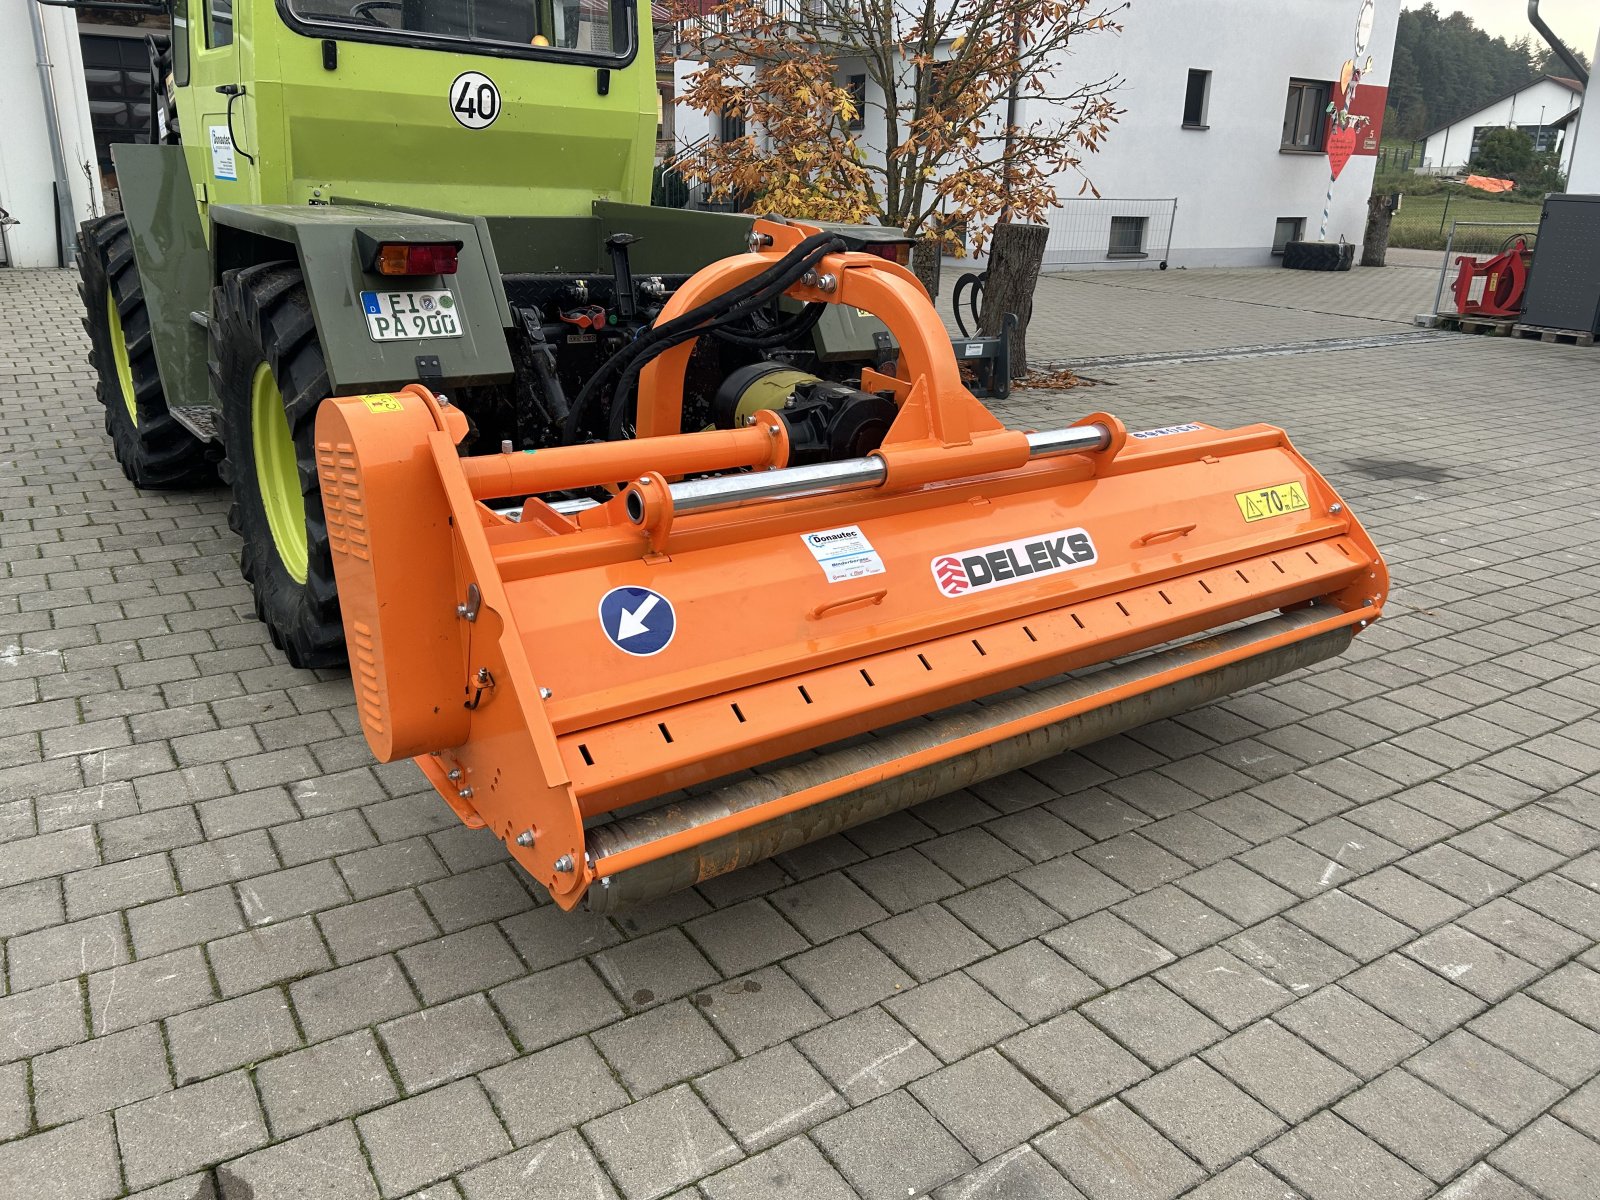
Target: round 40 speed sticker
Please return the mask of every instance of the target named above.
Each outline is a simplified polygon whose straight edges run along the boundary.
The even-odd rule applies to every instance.
[[[449,90],[449,101],[452,114],[461,125],[470,129],[485,129],[494,122],[501,110],[501,98],[497,86],[487,75],[476,71],[466,71],[456,77]]]

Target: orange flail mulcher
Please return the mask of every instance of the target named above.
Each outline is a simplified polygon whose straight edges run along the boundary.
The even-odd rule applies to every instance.
[[[422,386],[324,403],[316,424],[321,482],[363,729],[380,760],[411,756],[466,823],[488,826],[559,904],[609,911],[665,894],[876,817],[1197,705],[1339,653],[1381,611],[1389,580],[1379,552],[1327,483],[1272,426],[1221,430],[1194,423],[1134,434],[1104,413],[1048,433],[1007,430],[964,388],[949,340],[915,276],[881,256],[836,252],[787,291],[794,301],[850,305],[883,319],[900,349],[894,373],[865,371],[858,391],[887,410],[870,453],[790,466],[813,438],[818,412],[793,402],[742,413],[735,427],[680,434],[688,341],[657,356],[639,376],[638,439],[460,458],[465,419]],[[753,278],[815,228],[758,221],[751,251],[694,275],[662,312],[658,326]],[[605,487],[604,503],[556,495]]]

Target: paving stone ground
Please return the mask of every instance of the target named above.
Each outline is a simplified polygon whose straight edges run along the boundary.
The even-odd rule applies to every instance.
[[[410,764],[375,766],[359,735],[345,677],[289,670],[252,618],[220,492],[141,494],[120,476],[99,427],[70,274],[0,271],[0,1195],[46,1200],[274,1198],[909,1198],[948,1200],[1423,1197],[1593,1200],[1600,1174],[1600,502],[1600,357],[1569,347],[1459,336],[1182,363],[1123,361],[1085,391],[1017,394],[1006,415],[1042,427],[1103,407],[1139,426],[1279,421],[1367,522],[1395,573],[1389,614],[1341,660],[836,837],[614,921],[556,911],[523,883],[491,837],[461,828]],[[1042,282],[1035,352],[1060,359],[1399,333],[1432,293],[1431,271],[1400,268],[1332,276],[1194,271]]]

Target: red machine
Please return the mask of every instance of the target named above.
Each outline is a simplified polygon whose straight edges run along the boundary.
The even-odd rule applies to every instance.
[[[1454,286],[1458,314],[1500,317],[1513,317],[1520,313],[1532,256],[1521,237],[1508,250],[1484,261],[1462,256],[1458,263],[1458,274]]]

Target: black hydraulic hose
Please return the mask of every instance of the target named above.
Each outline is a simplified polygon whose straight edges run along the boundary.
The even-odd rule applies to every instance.
[[[646,330],[633,343],[606,361],[586,382],[573,401],[563,429],[563,441],[574,444],[581,435],[584,419],[605,381],[621,370],[625,378],[652,358],[679,343],[742,319],[783,292],[827,254],[843,248],[843,242],[831,233],[820,233],[807,238],[771,267],[734,288],[665,323]]]
[[[732,328],[717,329],[712,335],[718,339],[740,346],[756,349],[765,349],[780,346],[810,332],[819,322],[827,307],[825,303],[819,302],[808,305],[798,313],[789,316],[766,330],[748,332]]]

